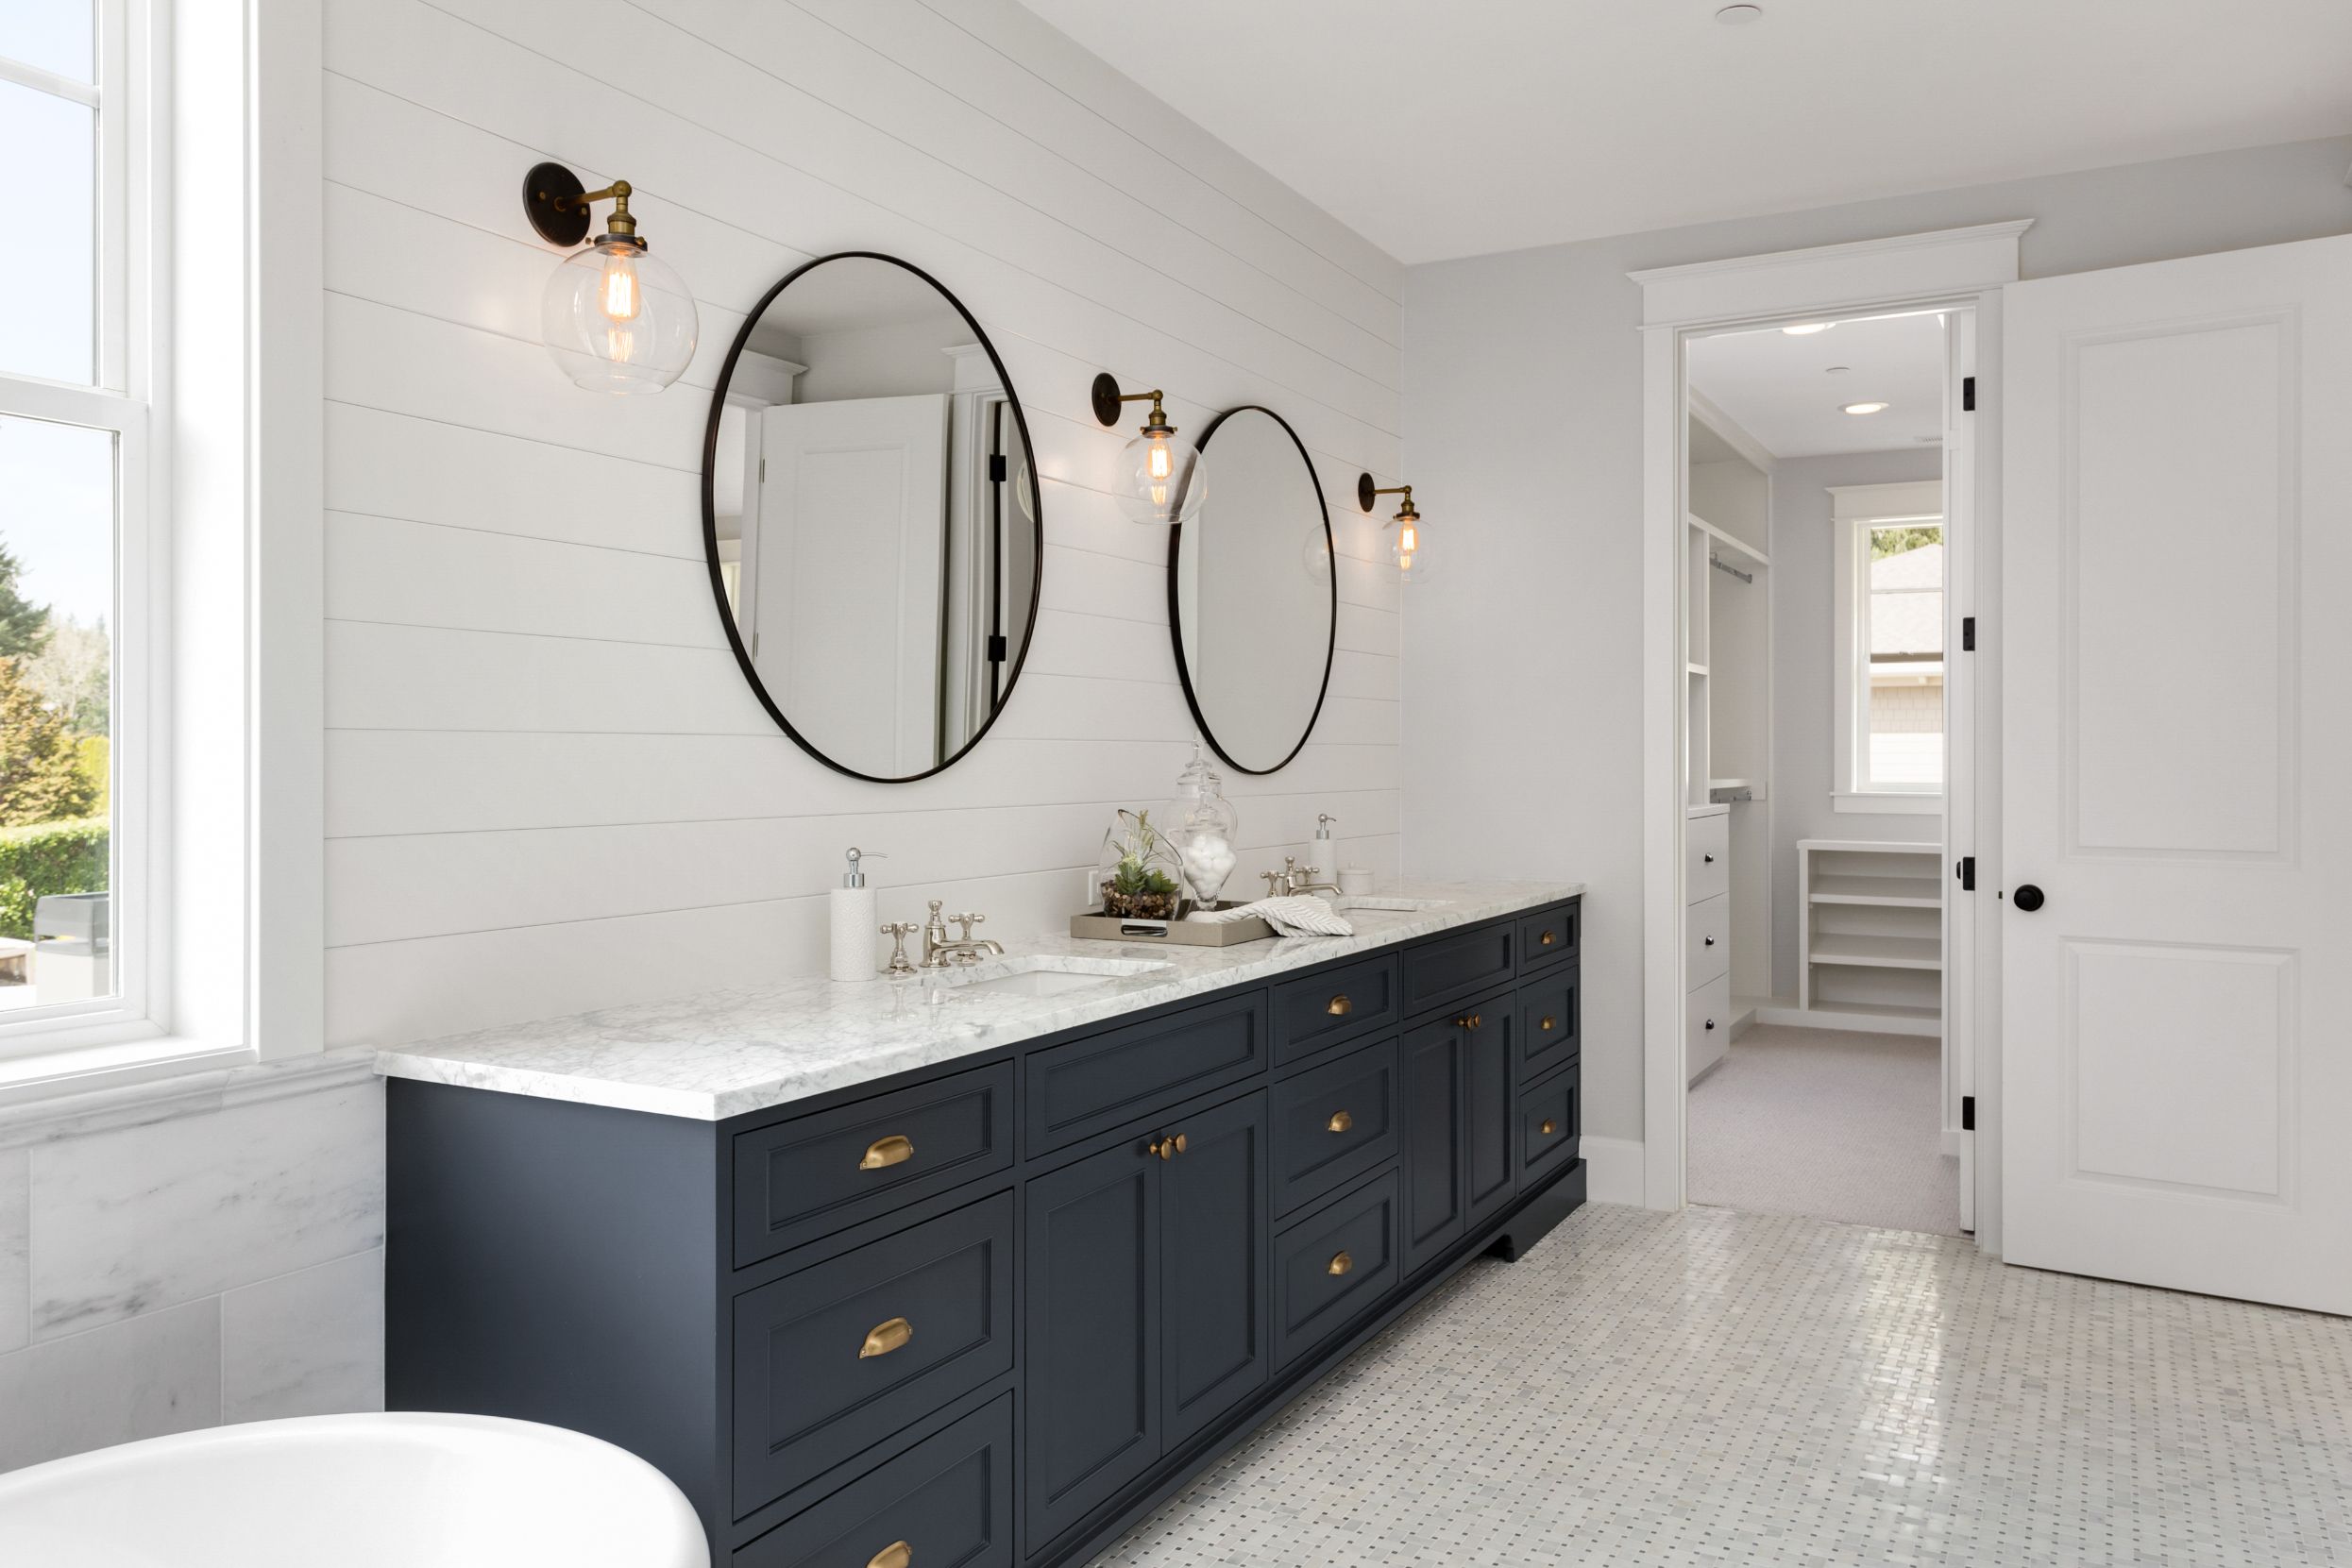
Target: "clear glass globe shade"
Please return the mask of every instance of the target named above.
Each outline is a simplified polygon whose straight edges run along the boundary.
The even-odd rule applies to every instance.
[[[1427,530],[1418,518],[1409,520],[1401,519],[1394,524],[1396,533],[1393,554],[1401,581],[1408,584],[1427,581],[1430,568],[1426,553]]]
[[[680,275],[642,246],[607,235],[567,256],[550,276],[543,293],[542,341],[560,369],[583,389],[618,394],[657,393],[678,379],[692,357],[699,336],[699,317],[693,299]]]
[[[1207,496],[1208,464],[1201,450],[1177,437],[1142,435],[1127,443],[1122,453],[1117,477],[1116,496],[1127,518],[1136,524],[1164,526],[1187,522],[1196,516]]]

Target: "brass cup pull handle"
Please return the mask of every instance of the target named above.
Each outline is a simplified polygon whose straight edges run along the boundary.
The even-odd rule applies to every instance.
[[[896,1134],[877,1140],[869,1145],[859,1162],[858,1169],[862,1171],[879,1170],[907,1162],[914,1156],[914,1146],[909,1138]]]
[[[905,1347],[912,1339],[912,1328],[907,1319],[897,1317],[877,1325],[868,1332],[858,1353],[858,1358],[871,1358],[887,1355]]]
[[[1346,1016],[1352,1012],[1352,1000],[1345,993],[1333,996],[1327,1006],[1327,1012],[1329,1016],[1340,1017]]]
[[[1551,1032],[1556,1026],[1556,1020],[1554,1016],[1547,1015],[1540,1020],[1540,1031],[1545,1032]]]
[[[1547,928],[1539,936],[1539,945],[1548,947],[1555,944],[1556,938],[1555,932]]]
[[[1352,1256],[1347,1251],[1341,1251],[1332,1257],[1327,1267],[1327,1273],[1332,1276],[1342,1276],[1351,1272],[1354,1266]]]
[[[1328,1123],[1328,1131],[1336,1134],[1345,1133],[1350,1130],[1354,1124],[1351,1113],[1344,1108],[1332,1114]]]
[[[1557,1124],[1553,1120],[1548,1119],[1542,1122],[1539,1130],[1541,1135],[1547,1137],[1553,1135],[1557,1129]]]
[[[906,1541],[901,1540],[888,1545],[870,1559],[866,1568],[911,1568],[914,1560],[911,1546]]]

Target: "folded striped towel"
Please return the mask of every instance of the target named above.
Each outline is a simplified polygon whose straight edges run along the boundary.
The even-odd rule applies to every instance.
[[[1210,911],[1194,911],[1186,919],[1204,923],[1226,923],[1252,917],[1262,918],[1279,936],[1352,936],[1354,928],[1322,898],[1307,895],[1267,898],[1237,907]]]

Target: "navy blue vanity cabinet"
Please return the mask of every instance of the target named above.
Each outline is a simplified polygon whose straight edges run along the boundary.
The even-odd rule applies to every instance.
[[[1408,1273],[1433,1257],[1464,1234],[1468,1208],[1463,1188],[1464,1072],[1468,1033],[1458,1017],[1430,1020],[1407,1032],[1402,1038],[1402,1220],[1404,1262]]]
[[[1468,1018],[1464,1060],[1464,1186],[1467,1224],[1475,1228],[1511,1200],[1516,1189],[1513,1135],[1518,1103],[1514,1093],[1514,1056],[1515,1011],[1508,995],[1497,997],[1473,1009]]]
[[[1567,900],[1368,950],[717,1122],[396,1078],[388,1087],[387,1405],[504,1415],[584,1430],[642,1455],[679,1483],[704,1524],[716,1568],[1075,1568],[1476,1255],[1517,1257],[1582,1201],[1579,903]]]
[[[1268,1096],[1261,1090],[1207,1110],[1170,1116],[1163,1124],[1031,1183],[1027,1243],[1027,1544],[1038,1547],[1264,1383],[1271,1373]]]

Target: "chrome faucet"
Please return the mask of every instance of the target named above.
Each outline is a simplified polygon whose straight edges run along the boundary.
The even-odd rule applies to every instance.
[[[943,901],[932,900],[928,901],[929,916],[923,929],[923,953],[920,967],[927,970],[977,962],[984,953],[1001,956],[1005,951],[995,940],[973,937],[973,927],[985,922],[984,914],[963,913],[951,917],[942,917]],[[961,926],[961,936],[952,940],[947,937],[947,920],[952,919]]]
[[[1337,896],[1342,890],[1335,885],[1318,880],[1322,870],[1314,866],[1299,867],[1294,856],[1286,856],[1283,870],[1260,873],[1269,883],[1269,896],[1294,896],[1326,892]]]

